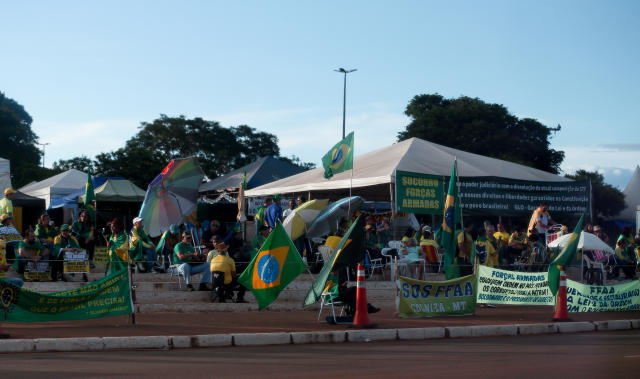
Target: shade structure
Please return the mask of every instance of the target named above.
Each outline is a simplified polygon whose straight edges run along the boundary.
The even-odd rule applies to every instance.
[[[596,250],[605,251],[610,253],[614,253],[613,249],[595,235],[591,233],[585,232],[583,231],[580,236],[578,244],[578,249],[587,250]],[[552,241],[547,245],[550,247],[559,247],[564,248],[570,239],[571,233],[562,236]]]
[[[357,211],[365,200],[359,196],[353,196],[338,200],[332,203],[325,208],[307,230],[307,237],[312,238],[328,234],[336,230],[339,220],[344,217],[348,219],[347,213]]]
[[[204,176],[203,170],[199,167],[195,158],[173,159],[149,185],[146,192],[144,201],[138,215],[144,219],[145,230],[150,236],[154,237],[159,235],[173,224],[179,224],[183,222],[184,216],[190,214],[195,208],[197,204],[199,186]]]
[[[315,200],[307,201],[292,211],[283,222],[283,227],[292,240],[294,240],[304,235],[307,230],[320,214],[322,210],[329,204],[327,199],[320,200],[314,199]]]
[[[123,179],[108,179],[101,185],[95,188],[94,190],[96,201],[101,202],[101,201],[114,202],[140,202],[144,200],[145,196],[145,191],[141,189],[129,180]],[[84,192],[77,200],[83,203],[84,199]]]

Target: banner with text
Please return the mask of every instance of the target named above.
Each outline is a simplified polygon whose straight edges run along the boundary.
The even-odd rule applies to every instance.
[[[413,213],[418,214],[442,214],[443,210],[444,188],[443,177],[403,171],[398,170],[395,174],[396,206],[397,212]]]
[[[17,287],[3,280],[0,280],[0,320],[11,322],[38,322],[72,320],[81,320],[128,314],[133,313],[133,306],[131,298],[130,283],[127,268],[90,284],[76,289],[48,294],[43,294]]]
[[[551,213],[579,214],[583,213],[590,214],[591,208],[591,186],[589,181],[548,182],[519,180],[494,177],[464,177],[459,179],[459,187],[461,206],[464,213],[480,213],[484,215],[529,215],[544,201],[548,204],[548,208]]]
[[[492,268],[480,265],[478,268],[478,303],[493,304],[536,305],[553,305],[554,301],[553,296],[548,286],[548,272],[516,272]]]
[[[567,280],[567,307],[569,312],[596,312],[619,311],[635,311],[640,310],[640,281],[636,280],[623,284],[612,286],[595,286],[582,284],[571,280]]]
[[[404,277],[400,277],[397,282],[397,286],[399,290],[397,305],[397,310],[400,316],[404,318],[429,317],[445,316],[450,315],[470,315],[475,313],[476,297],[476,279],[475,275],[471,275],[451,280],[438,282],[422,281]]]

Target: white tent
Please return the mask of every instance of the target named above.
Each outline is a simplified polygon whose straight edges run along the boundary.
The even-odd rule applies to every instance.
[[[626,208],[620,212],[620,214],[616,217],[614,219],[634,222],[636,219],[636,211],[640,205],[640,166],[637,166],[632,177],[623,192],[625,198]]]
[[[510,162],[462,151],[416,138],[412,138],[354,158],[354,169],[337,174],[328,180],[323,177],[323,167],[308,171],[273,182],[247,191],[246,195],[250,197],[317,191],[333,191],[349,188],[352,173],[354,188],[382,186],[386,189],[386,199],[389,195],[389,184],[394,182],[396,170],[443,176],[449,176],[454,158],[458,160],[458,174],[462,177],[475,177],[490,176],[535,181],[566,182],[570,179],[540,170]]]
[[[10,168],[10,161],[4,158],[0,158],[0,199],[4,198],[4,190],[11,187]]]
[[[28,195],[44,199],[46,203],[46,208],[48,209],[57,202],[62,200],[64,197],[85,187],[87,179],[87,173],[75,169],[71,169],[64,172],[36,183],[30,184],[21,188],[20,191]]]
[[[604,242],[595,235],[591,233],[585,232],[581,232],[581,234],[578,243],[578,249],[587,250],[599,250],[614,254],[614,250]],[[558,238],[552,241],[547,245],[550,247],[560,247],[564,248],[566,244],[567,244],[572,233],[569,233]]]

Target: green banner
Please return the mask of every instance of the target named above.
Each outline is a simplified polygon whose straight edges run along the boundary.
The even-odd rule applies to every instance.
[[[567,307],[569,312],[596,312],[619,311],[635,311],[640,310],[640,281],[636,280],[623,284],[612,286],[592,286],[579,283],[571,280],[567,280]]]
[[[443,210],[444,188],[443,177],[403,171],[398,170],[395,174],[396,204],[397,212],[421,214],[442,214]]]
[[[446,281],[438,282],[433,282],[423,281],[402,277],[398,278],[397,285],[399,290],[397,306],[400,317],[408,318],[423,317],[431,317],[453,315],[470,315],[475,313],[476,297],[476,275],[467,276]]]
[[[478,303],[493,304],[536,305],[553,305],[554,301],[553,296],[548,285],[548,272],[516,272],[492,268],[480,265],[478,268]]]
[[[459,194],[463,213],[468,214],[496,215],[507,216],[530,215],[544,200],[548,205],[550,213],[579,214],[590,214],[591,205],[591,186],[589,181],[577,181],[555,182],[531,181],[491,177],[462,177],[459,182]]]
[[[10,322],[38,322],[72,320],[80,320],[127,314],[133,313],[133,306],[131,298],[128,269],[124,269],[109,276],[87,285],[76,289],[49,294],[42,294],[14,286],[4,280],[0,280],[0,320]]]

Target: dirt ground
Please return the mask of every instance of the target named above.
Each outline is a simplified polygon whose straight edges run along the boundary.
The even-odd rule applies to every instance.
[[[136,324],[132,326],[127,315],[93,320],[38,323],[0,323],[4,332],[10,334],[12,339],[25,338],[52,338],[85,337],[213,334],[271,332],[314,331],[345,330],[350,327],[342,325],[330,325],[323,321],[317,322],[317,311],[307,311],[302,310],[282,312],[267,311],[259,312],[166,313],[149,313],[136,315]],[[553,310],[551,306],[499,306],[495,308],[484,308],[477,306],[475,315],[465,316],[412,319],[405,319],[397,317],[393,308],[383,309],[378,313],[370,315],[371,322],[379,328],[406,328],[429,327],[534,323],[552,322]],[[640,319],[640,312],[604,312],[600,313],[570,313],[572,321],[596,321],[630,319]],[[331,313],[324,311],[323,317]]]

